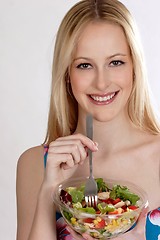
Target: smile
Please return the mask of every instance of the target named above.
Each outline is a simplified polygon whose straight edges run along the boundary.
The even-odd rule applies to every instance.
[[[94,100],[98,102],[105,102],[111,99],[115,96],[116,92],[115,92],[111,94],[106,96],[102,96],[90,95],[90,97]]]

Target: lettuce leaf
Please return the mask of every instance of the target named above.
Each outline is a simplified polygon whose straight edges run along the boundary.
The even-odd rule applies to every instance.
[[[114,199],[115,200],[117,198],[119,198],[125,201],[125,200],[129,200],[133,206],[134,205],[135,205],[138,200],[140,199],[139,196],[133,193],[125,186],[115,185],[110,193],[110,198]]]
[[[97,178],[95,179],[97,184],[98,192],[105,192],[109,189],[108,188],[106,184],[103,179],[104,178]]]
[[[70,194],[72,198],[72,202],[75,203],[80,202],[81,203],[84,197],[84,193],[82,191],[78,190],[75,188],[68,188],[67,190],[69,194]]]

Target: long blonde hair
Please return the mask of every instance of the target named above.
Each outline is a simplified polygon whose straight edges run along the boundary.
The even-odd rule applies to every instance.
[[[47,132],[45,140],[45,144],[48,144],[58,137],[72,134],[76,128],[78,116],[78,105],[72,93],[72,89],[68,82],[69,76],[69,69],[72,62],[73,53],[80,35],[87,24],[94,21],[112,22],[121,26],[124,32],[129,45],[133,62],[134,74],[133,87],[132,92],[128,101],[128,113],[133,124],[144,131],[148,131],[154,134],[158,134],[160,132],[160,128],[152,107],[151,104],[146,76],[145,66],[138,34],[134,20],[126,7],[120,2],[116,0],[82,0],[73,6],[66,14],[60,25],[57,35],[53,60],[51,93]]]

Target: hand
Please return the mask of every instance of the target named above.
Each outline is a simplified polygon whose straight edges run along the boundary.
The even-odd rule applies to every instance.
[[[95,238],[93,238],[89,235],[85,233],[81,235],[75,232],[71,227],[67,226],[67,230],[69,231],[71,235],[74,239],[75,240],[95,240]]]
[[[124,234],[119,237],[115,238],[115,240],[138,240],[136,239],[141,240],[146,240],[145,234],[145,230],[146,220],[147,213],[149,210],[148,206],[147,208],[144,208],[139,217],[138,221],[136,225],[132,230],[127,232],[127,233]]]
[[[132,230],[125,233],[118,237],[112,239],[119,240],[146,240],[145,235],[145,229],[146,217],[148,210],[148,206],[146,209],[145,207],[139,217],[138,221],[136,225]],[[74,238],[76,240],[80,240],[84,239],[89,240],[93,240],[96,238],[93,238],[87,234],[86,233],[82,234],[82,236],[79,234],[78,234],[68,226],[67,227],[68,230]]]
[[[45,182],[51,186],[58,184],[60,180],[61,181],[64,180],[64,172],[65,170],[73,168],[73,167],[78,164],[82,165],[87,156],[87,152],[86,149],[88,148],[92,151],[97,151],[97,145],[91,140],[87,137],[81,134],[76,134],[74,135],[67,136],[65,137],[61,137],[50,143],[48,152],[46,169],[45,174]],[[65,176],[70,177],[66,173]]]

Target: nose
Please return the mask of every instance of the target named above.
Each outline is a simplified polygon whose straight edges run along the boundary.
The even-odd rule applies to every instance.
[[[109,75],[107,71],[107,69],[97,69],[95,77],[95,85],[97,89],[102,91],[106,89],[109,85],[110,84]]]

